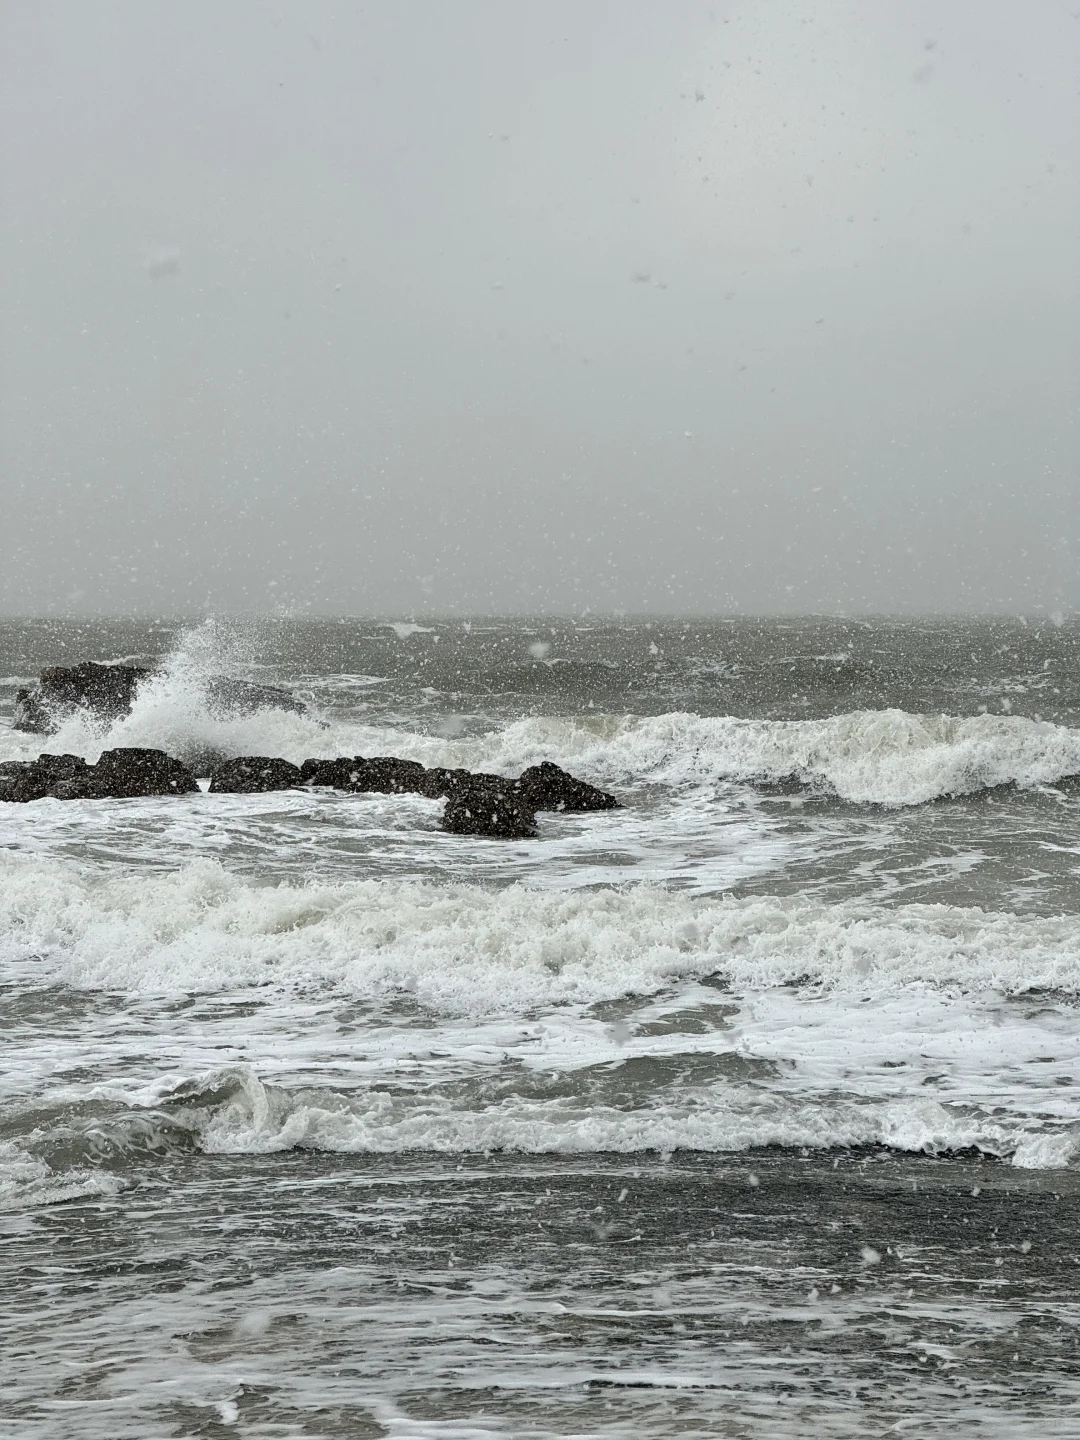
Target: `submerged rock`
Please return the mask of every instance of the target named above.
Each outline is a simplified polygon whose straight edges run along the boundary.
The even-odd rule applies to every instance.
[[[148,667],[84,662],[71,667],[51,667],[42,671],[37,687],[17,691],[12,723],[14,730],[43,734],[54,733],[66,719],[81,711],[101,721],[112,722],[130,713],[139,687],[158,672]],[[284,689],[218,676],[204,683],[207,707],[219,715],[246,714],[269,708],[306,714],[306,706]]]
[[[619,803],[614,796],[574,777],[551,762],[542,762],[525,770],[516,783],[524,799],[536,810],[571,812],[584,812],[618,808]]]
[[[301,783],[301,768],[283,759],[266,757],[239,757],[219,765],[211,774],[209,790],[213,793],[251,793],[275,791],[298,787]]]
[[[280,687],[253,683],[226,677],[217,676],[207,680],[205,688],[208,707],[213,712],[221,714],[252,714],[265,709],[276,709],[299,714],[307,714],[307,706],[288,691]]]

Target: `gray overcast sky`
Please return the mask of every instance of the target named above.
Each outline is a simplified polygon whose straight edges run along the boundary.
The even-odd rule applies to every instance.
[[[741,611],[1074,610],[1080,608],[1077,396],[1080,377],[1080,11],[1075,0],[929,0],[735,4],[648,0],[386,0],[378,5],[276,0],[3,0],[0,63],[2,418],[0,422],[0,610],[10,613],[555,611]]]

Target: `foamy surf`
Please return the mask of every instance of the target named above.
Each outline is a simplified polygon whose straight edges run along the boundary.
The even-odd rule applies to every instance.
[[[205,860],[172,874],[86,875],[67,864],[2,858],[4,969],[16,986],[54,986],[131,1020],[110,1022],[92,1047],[61,1029],[9,1043],[7,1089],[51,1108],[119,1106],[121,1138],[106,1141],[97,1108],[91,1114],[99,1155],[130,1154],[132,1117],[151,1116],[167,1149],[185,1131],[211,1154],[263,1153],[295,1147],[370,1153],[510,1150],[537,1154],[881,1145],[935,1155],[975,1148],[1033,1169],[1071,1164],[1078,1132],[1067,1086],[1080,1057],[1075,1018],[1080,982],[1080,922],[1074,917],[1019,916],[960,907],[818,904],[801,897],[702,897],[649,886],[567,892],[412,881],[252,884]],[[71,1138],[85,1122],[63,1121],[65,1149],[84,1167],[88,1151]],[[159,1076],[133,1088],[130,1073],[146,1066],[149,1045]],[[90,1068],[100,1077],[91,1090],[64,1077]]]
[[[223,1426],[407,1433],[714,1434],[727,1423],[769,1432],[863,1434],[871,1411],[879,1430],[926,1418],[929,1394],[973,1407],[996,1434],[1069,1435],[1067,1395],[1051,1418],[1045,1396],[1068,1375],[1070,1280],[1080,1186],[1080,919],[1077,898],[1077,703],[1073,635],[959,625],[445,625],[391,617],[381,624],[287,623],[248,635],[211,624],[181,639],[125,719],[100,731],[77,721],[45,740],[0,728],[2,754],[150,744],[204,767],[216,756],[386,754],[509,774],[546,758],[619,794],[624,808],[594,815],[542,815],[536,839],[502,843],[441,833],[437,801],[312,790],[0,806],[0,1230],[13,1280],[0,1349],[21,1357],[9,1384],[22,1423],[109,1437]],[[58,658],[163,658],[161,629],[125,623],[90,629],[15,626],[0,671],[23,676]],[[215,714],[205,678],[220,674],[286,685],[314,701],[308,713]],[[1039,1418],[1018,1431],[1018,1402]]]
[[[19,1210],[63,1203],[87,1197],[101,1197],[115,1195],[122,1186],[115,1178],[93,1170],[66,1171],[54,1169],[41,1160],[11,1143],[0,1144],[0,1211]]]
[[[877,993],[917,982],[1020,995],[1035,990],[1080,994],[1080,922],[1074,916],[1025,916],[938,905],[885,908],[859,903],[822,905],[797,898],[700,897],[654,886],[560,892],[513,884],[503,888],[399,880],[258,884],[232,874],[216,861],[198,860],[171,874],[89,875],[59,861],[43,862],[0,855],[0,944],[8,964],[29,962],[64,984],[142,994],[211,993],[231,986],[331,984],[365,999],[401,992],[445,1013],[494,1013],[652,992],[674,979],[719,974],[732,984],[759,987],[805,984]]]
[[[723,781],[773,784],[790,781],[851,803],[900,808],[1010,786],[1031,789],[1080,775],[1080,731],[1016,716],[916,715],[894,710],[856,712],[813,721],[758,721],[675,712],[657,716],[535,716],[462,738],[324,716],[269,710],[225,717],[208,709],[203,692],[170,673],[143,686],[131,714],[105,727],[84,716],[71,717],[47,741],[9,731],[0,736],[1,759],[27,759],[42,752],[79,754],[94,762],[104,749],[135,745],[162,749],[204,772],[216,761],[240,755],[272,755],[293,761],[349,755],[395,755],[431,766],[462,767],[510,775],[549,759],[598,784],[633,788],[649,784],[683,789]]]
[[[952,1110],[931,1099],[823,1103],[729,1087],[681,1094],[676,1102],[632,1110],[562,1098],[555,1100],[509,1098],[497,1105],[465,1110],[440,1097],[425,1102],[378,1093],[291,1092],[265,1084],[248,1071],[205,1076],[205,1089],[167,1106],[168,1113],[190,1127],[208,1154],[265,1153],[296,1148],[386,1154],[420,1151],[437,1153],[616,1154],[687,1151],[734,1152],[772,1146],[822,1149],[875,1147],[935,1155],[975,1149],[1027,1168],[1059,1168],[1080,1154],[1080,1127],[1026,1125]]]

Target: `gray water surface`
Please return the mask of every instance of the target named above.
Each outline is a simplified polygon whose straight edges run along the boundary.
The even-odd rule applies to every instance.
[[[0,806],[0,1261],[10,1300],[1,1320],[0,1429],[15,1436],[681,1436],[1070,1435],[1076,1433],[1080,994],[1080,626],[1017,621],[576,620],[0,623],[0,758],[153,743],[206,772],[222,754],[397,754],[510,774],[547,757],[618,794],[619,811],[541,817],[538,839],[504,844],[443,834],[438,803],[414,797],[298,792]],[[105,729],[76,720],[45,741],[9,729],[14,693],[46,664],[126,658],[164,662],[129,718]],[[199,688],[215,672],[286,684],[308,700],[310,714],[215,718]]]

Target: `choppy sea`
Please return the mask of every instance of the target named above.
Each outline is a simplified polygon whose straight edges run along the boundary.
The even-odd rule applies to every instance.
[[[621,810],[539,817],[539,838],[510,843],[442,834],[439,803],[419,797],[296,792],[0,806],[0,1434],[16,1437],[634,1437],[1077,1436],[1080,1409],[1080,627],[1076,620],[571,620],[0,622],[0,759],[150,744],[207,771],[219,756],[391,755],[512,775],[546,758],[619,795]],[[164,661],[129,716],[105,730],[74,720],[47,741],[10,729],[13,695],[47,664],[140,658]],[[310,710],[216,719],[205,705],[204,680],[220,672],[291,686]]]

